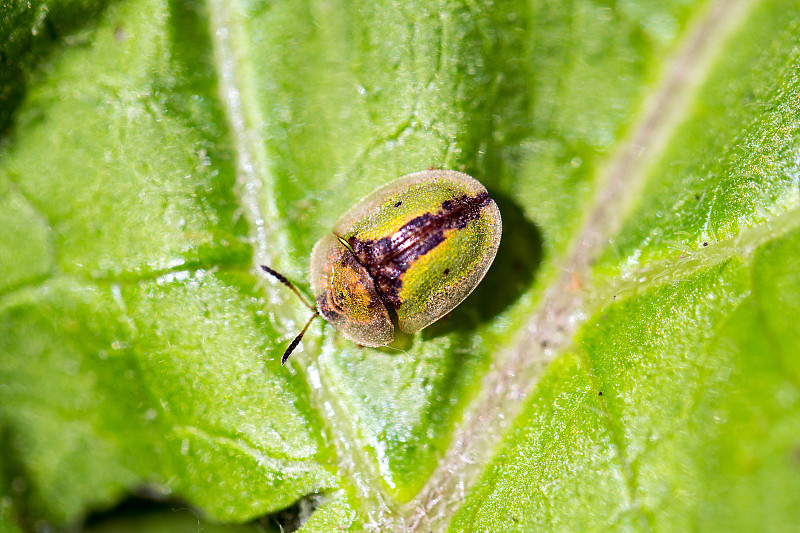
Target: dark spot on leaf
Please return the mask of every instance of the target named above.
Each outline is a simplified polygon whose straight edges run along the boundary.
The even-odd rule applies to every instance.
[[[114,36],[117,42],[122,42],[126,40],[127,38],[127,34],[123,25],[119,24],[115,27],[114,32]]]

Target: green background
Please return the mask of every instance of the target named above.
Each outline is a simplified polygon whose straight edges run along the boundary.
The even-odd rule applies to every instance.
[[[800,521],[800,214],[800,3],[789,0],[409,2],[312,1],[230,2],[60,0],[0,5],[0,531],[81,530],[91,531],[196,530],[200,520],[207,531],[442,531],[791,531]],[[306,290],[310,249],[348,207],[381,183],[428,167],[460,169],[483,182],[500,206],[505,227],[498,257],[481,286],[448,317],[392,347],[373,350],[352,345],[318,320],[286,368],[277,360],[309,314],[289,292],[255,268],[265,260]],[[452,456],[453,445],[477,423],[471,415],[493,402],[498,405],[483,440],[463,456]],[[463,474],[466,485],[442,483],[441,467]],[[511,354],[521,355],[520,373],[509,373]]]

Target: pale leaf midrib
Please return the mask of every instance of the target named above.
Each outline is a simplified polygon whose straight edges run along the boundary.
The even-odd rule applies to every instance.
[[[256,125],[263,124],[257,102],[253,65],[248,60],[245,23],[239,16],[248,10],[219,0],[210,0],[207,4],[221,99],[225,110],[232,144],[236,153],[236,192],[244,215],[250,226],[254,249],[253,269],[257,276],[268,279],[258,266],[265,263],[280,269],[286,259],[278,251],[289,249],[289,236],[275,203],[275,187],[263,138]],[[295,354],[290,366],[306,369],[302,373],[307,383],[312,402],[319,419],[327,422],[326,433],[332,442],[338,458],[336,468],[351,479],[363,503],[375,507],[380,515],[391,512],[383,503],[384,499],[377,475],[370,467],[369,458],[364,451],[351,424],[347,423],[346,410],[335,390],[321,378],[315,361],[304,354]],[[278,304],[295,296],[284,294],[281,287],[271,295],[271,304]],[[307,311],[301,306],[296,306],[300,312]]]
[[[641,118],[598,178],[599,188],[583,225],[561,263],[561,274],[545,292],[530,320],[510,346],[496,356],[494,368],[485,376],[481,392],[466,411],[450,448],[417,498],[408,507],[403,522],[411,527],[398,524],[397,531],[439,531],[444,529],[463,501],[458,495],[466,493],[482,472],[500,439],[522,408],[523,401],[534,388],[542,372],[550,361],[570,345],[574,333],[598,300],[589,301],[593,261],[598,257],[609,238],[614,235],[644,183],[648,170],[688,112],[690,102],[726,39],[756,2],[745,0],[716,0],[699,16],[670,60],[659,83],[643,106]]]

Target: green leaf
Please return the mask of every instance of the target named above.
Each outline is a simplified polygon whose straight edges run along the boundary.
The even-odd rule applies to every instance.
[[[84,528],[88,531],[197,528],[193,515],[164,516],[159,505],[191,509],[223,530],[282,529],[306,531],[789,530],[800,520],[800,404],[796,314],[800,313],[799,116],[800,4],[786,1],[474,2],[219,2],[73,2],[67,0],[0,7],[0,439],[0,529]],[[313,245],[351,204],[382,183],[427,167],[463,169],[483,182],[501,207],[505,230],[496,262],[478,289],[446,318],[381,350],[358,347],[318,320],[284,368],[278,358],[309,315],[289,291],[256,267],[268,262],[308,293],[307,263]],[[158,500],[155,508],[134,515],[118,505],[130,498]]]
[[[548,369],[472,493],[451,524],[451,530],[529,531],[543,529],[790,531],[798,521],[800,403],[795,320],[798,309],[800,233],[797,214],[798,90],[796,41],[798,5],[787,11],[765,2],[746,14],[747,20],[727,40],[664,154],[646,175],[642,194],[636,197],[593,280],[601,289],[593,296],[598,309],[575,333],[569,350]],[[609,277],[609,272],[623,272],[623,278]]]

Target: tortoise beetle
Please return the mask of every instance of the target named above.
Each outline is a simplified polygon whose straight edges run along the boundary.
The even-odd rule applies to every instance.
[[[332,232],[318,241],[311,252],[310,279],[316,306],[308,304],[297,289],[282,275],[263,264],[261,268],[289,287],[314,313],[300,333],[287,348],[281,360],[283,365],[299,343],[313,320],[320,315],[348,339],[358,344],[371,347],[387,345],[394,340],[393,314],[400,329],[408,334],[419,331],[452,310],[468,296],[483,278],[495,257],[501,237],[501,218],[499,210],[483,185],[466,174],[449,170],[428,170],[403,176],[377,189],[362,199],[338,220]]]

